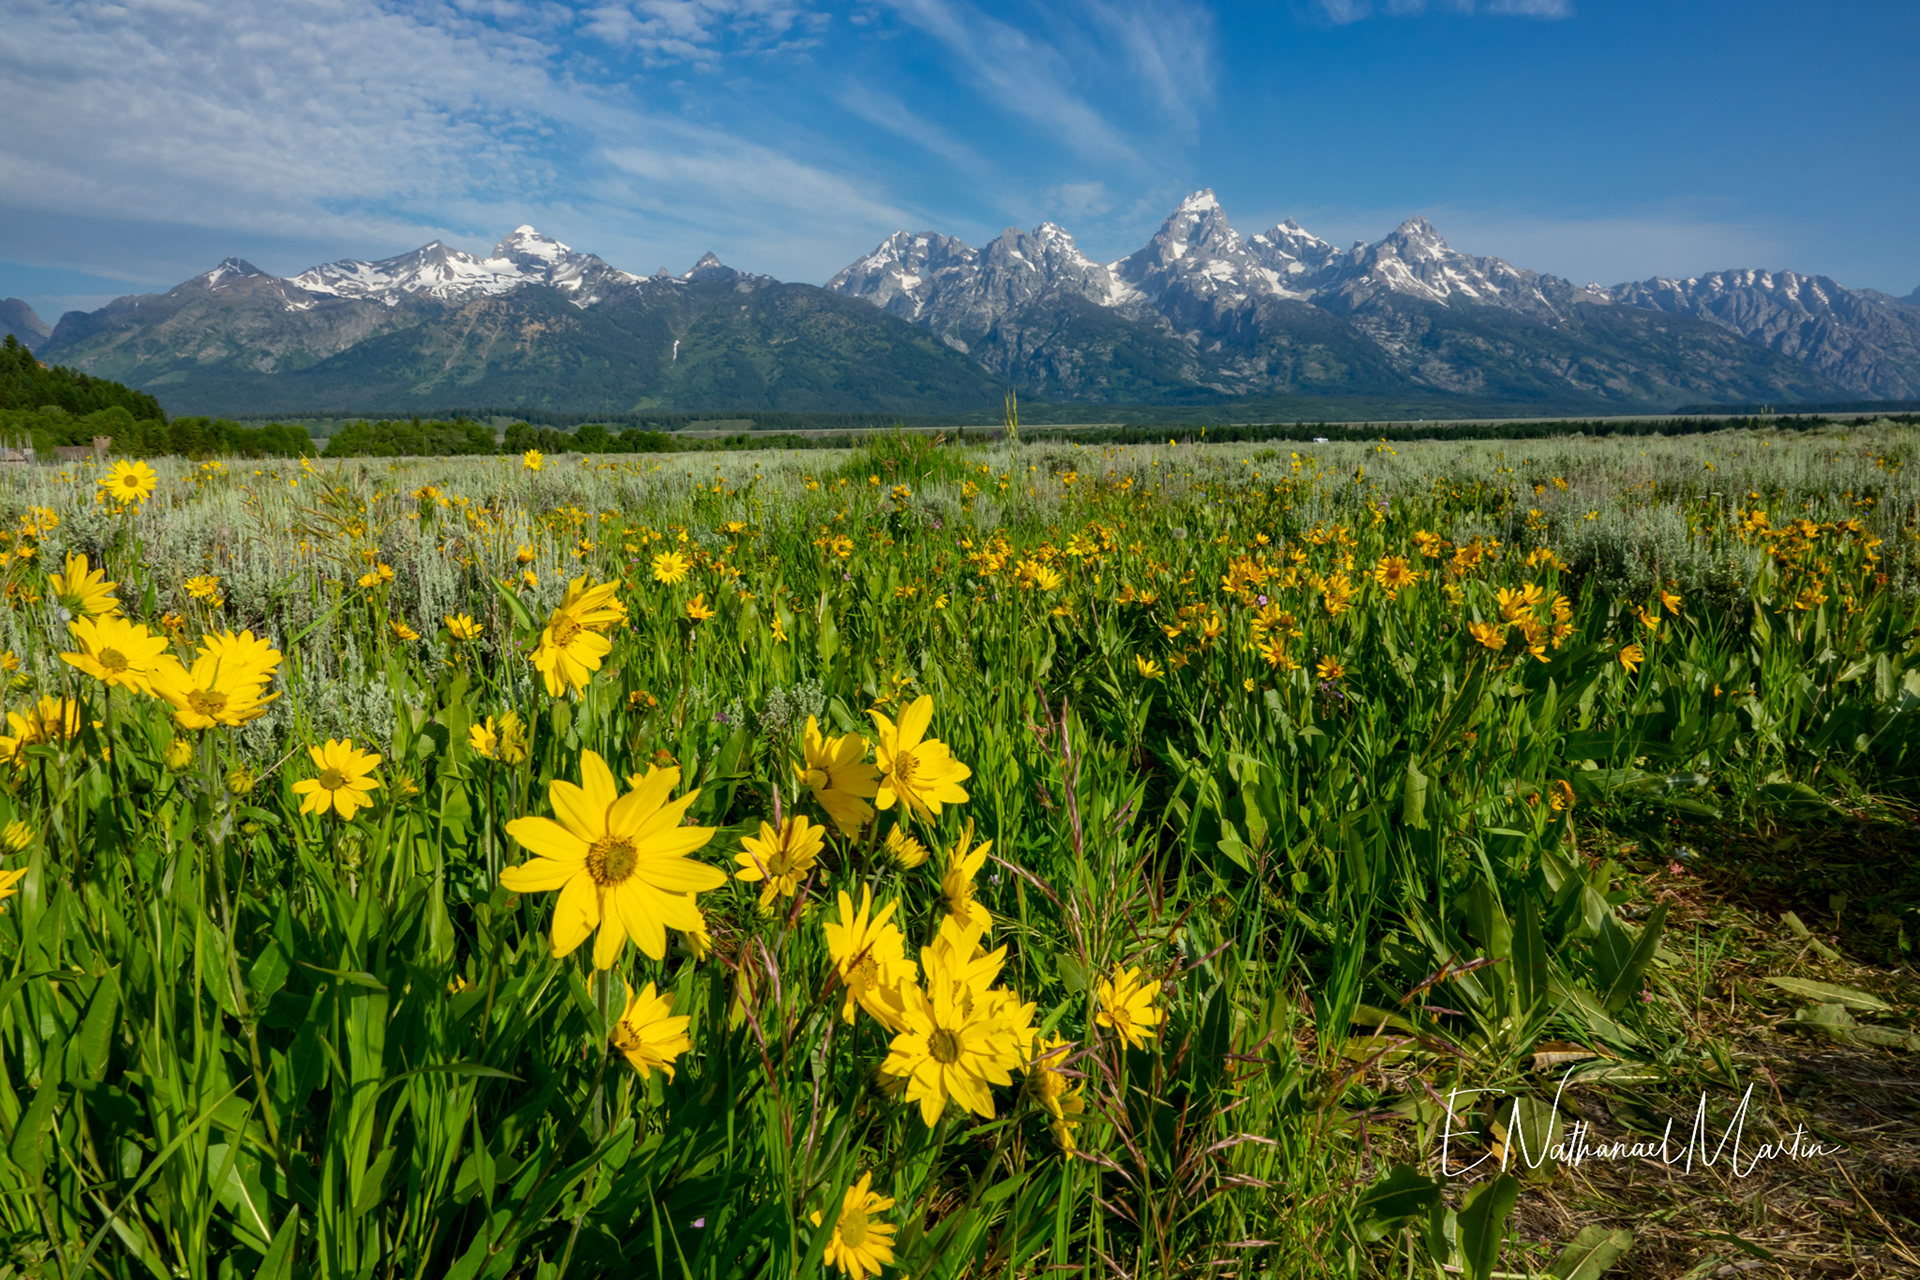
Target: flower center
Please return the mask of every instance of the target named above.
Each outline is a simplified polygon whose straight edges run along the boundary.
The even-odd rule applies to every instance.
[[[931,1033],[928,1040],[930,1056],[937,1062],[943,1065],[950,1065],[960,1058],[960,1044],[957,1036],[952,1032],[943,1028],[938,1028]]]
[[[570,618],[562,617],[555,620],[549,628],[554,646],[564,648],[572,643],[578,636],[582,628],[578,622]]]
[[[118,674],[127,671],[130,665],[126,657],[117,650],[112,648],[106,648],[99,652],[97,660],[102,669],[111,674]]]
[[[201,715],[216,716],[225,710],[228,700],[227,695],[219,691],[206,691],[195,689],[188,696],[188,705],[191,710]]]
[[[903,752],[895,755],[893,762],[893,776],[896,788],[911,789],[914,783],[917,761],[913,752]]]
[[[839,1233],[844,1246],[856,1249],[864,1245],[869,1233],[869,1221],[863,1209],[848,1209],[843,1215],[839,1224]]]
[[[791,852],[785,849],[779,849],[768,860],[768,872],[771,877],[787,877],[794,874],[794,860]]]
[[[631,877],[638,860],[637,850],[630,839],[608,836],[593,843],[588,852],[586,863],[590,875],[599,886],[611,886],[623,883]]]
[[[321,771],[318,780],[322,789],[330,792],[340,790],[345,786],[346,778],[343,772],[336,768],[329,767]]]

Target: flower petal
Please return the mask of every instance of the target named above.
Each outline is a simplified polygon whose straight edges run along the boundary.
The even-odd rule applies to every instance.
[[[588,806],[597,814],[604,816],[619,797],[619,791],[614,776],[602,757],[596,752],[587,749],[581,755],[582,786]]]
[[[551,934],[552,952],[556,957],[564,957],[577,948],[602,920],[597,886],[590,876],[578,875],[567,881],[556,904]]]
[[[720,869],[682,856],[683,850],[663,851],[653,844],[638,851],[638,858],[633,874],[635,878],[662,892],[690,894],[717,889],[726,883],[726,873]],[[702,828],[684,828],[685,833],[699,838],[694,848],[706,843],[713,830]]]
[[[631,880],[619,886],[610,896],[609,908],[617,913],[624,936],[631,937],[642,952],[656,960],[664,959],[666,946],[665,929],[667,922],[661,909],[664,905],[660,895],[649,893],[646,886]]]
[[[593,950],[593,965],[598,970],[611,969],[618,959],[625,946],[628,935],[618,918],[605,918],[602,922],[597,933]]]
[[[562,889],[575,878],[585,878],[583,863],[566,863],[546,858],[534,858],[525,864],[501,869],[500,884],[512,893],[530,893]]]
[[[575,871],[583,867],[590,843],[551,819],[540,817],[522,817],[506,824],[506,833],[534,855],[570,865]]]
[[[915,748],[921,741],[930,725],[934,707],[931,695],[923,694],[904,710],[898,724],[895,754]]]
[[[595,808],[589,795],[584,789],[563,779],[555,779],[549,786],[549,796],[557,818],[569,831],[589,843],[599,839],[605,834],[606,805]]]

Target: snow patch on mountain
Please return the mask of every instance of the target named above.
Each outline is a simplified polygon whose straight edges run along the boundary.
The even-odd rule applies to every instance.
[[[487,257],[482,257],[435,242],[408,253],[377,261],[343,260],[307,269],[290,282],[312,294],[377,301],[392,306],[411,295],[452,302],[507,293],[529,285],[547,285],[570,295],[570,300],[583,308],[599,301],[610,287],[636,283],[639,278],[610,266],[593,254],[581,253],[525,224],[504,237]]]

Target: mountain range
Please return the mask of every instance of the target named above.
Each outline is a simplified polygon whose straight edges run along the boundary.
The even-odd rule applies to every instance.
[[[1693,278],[1585,285],[1452,249],[1425,218],[1411,218],[1377,243],[1340,248],[1288,221],[1243,238],[1209,190],[1183,200],[1144,247],[1114,262],[1094,262],[1059,225],[1010,230],[978,249],[936,232],[896,232],[819,288],[735,270],[709,254],[683,274],[634,275],[522,225],[482,257],[437,243],[384,261],[339,260],[280,279],[234,257],[163,294],[121,298],[94,312],[68,312],[51,331],[17,299],[0,303],[0,332],[14,331],[42,357],[153,392],[172,412],[285,413],[433,412],[455,407],[508,406],[594,414],[721,409],[935,414],[977,412],[996,405],[1009,384],[1033,400],[1110,405],[1236,404],[1273,417],[1305,404],[1332,418],[1342,407],[1418,406],[1432,414],[1508,411],[1637,412],[1701,402],[1737,403],[1920,398],[1920,288],[1904,299],[1787,271],[1729,270]]]

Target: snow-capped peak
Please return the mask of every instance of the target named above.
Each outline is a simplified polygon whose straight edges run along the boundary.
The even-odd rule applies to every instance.
[[[1295,219],[1290,217],[1266,231],[1248,239],[1248,249],[1258,260],[1281,276],[1290,292],[1310,289],[1315,281],[1340,265],[1345,256],[1342,251],[1327,241],[1303,229]]]
[[[599,300],[607,286],[633,282],[636,278],[523,224],[504,237],[486,258],[449,247],[437,240],[412,252],[377,261],[343,260],[311,268],[291,281],[309,293],[379,301],[391,306],[412,295],[452,302],[506,293],[528,285],[545,285],[566,292],[577,305],[587,306]]]
[[[267,277],[268,274],[247,261],[237,257],[230,256],[225,258],[214,268],[197,278],[205,287],[212,288],[220,286],[222,282],[235,278],[258,277]]]
[[[1189,195],[1172,213],[1145,247],[1112,266],[1116,276],[1129,286],[1157,299],[1171,290],[1181,296],[1236,306],[1256,296],[1289,296],[1277,273],[1261,261],[1232,227],[1210,189]]]
[[[562,242],[544,235],[527,223],[517,227],[497,244],[491,256],[497,259],[505,259],[524,263],[537,262],[550,264],[560,262],[572,256],[573,250]]]

